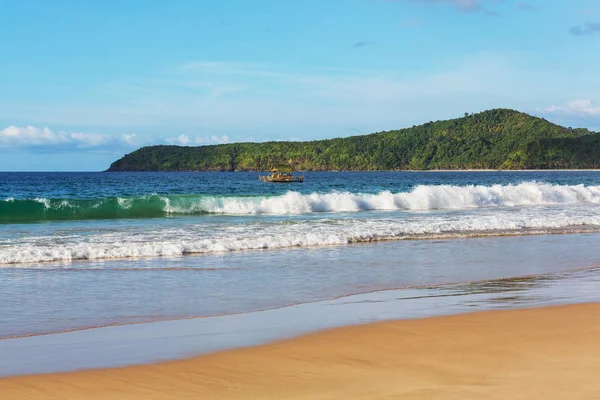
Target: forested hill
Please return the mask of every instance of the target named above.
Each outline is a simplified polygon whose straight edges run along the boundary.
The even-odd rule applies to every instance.
[[[462,169],[537,169],[560,168],[600,168],[600,134],[583,129],[565,128],[536,117],[510,109],[495,109],[450,120],[431,122],[405,129],[375,133],[367,135],[305,142],[236,143],[195,147],[173,146],[150,146],[139,149],[125,156],[111,165],[108,171],[225,171],[267,169],[273,165],[292,162],[295,169],[319,171],[336,170],[403,170]]]

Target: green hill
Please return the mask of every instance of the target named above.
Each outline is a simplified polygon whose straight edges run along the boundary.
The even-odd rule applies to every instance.
[[[300,142],[233,143],[229,144],[191,147],[177,146],[152,146],[141,148],[125,156],[111,165],[108,171],[225,171],[266,169],[272,165],[293,162],[296,169],[317,171],[334,170],[395,170],[402,169],[421,170],[444,169],[538,169],[561,168],[600,168],[600,134],[584,129],[565,128],[543,119],[509,109],[495,109],[454,119],[427,123],[404,129],[336,139]]]

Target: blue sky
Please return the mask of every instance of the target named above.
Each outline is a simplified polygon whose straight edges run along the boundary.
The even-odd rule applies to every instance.
[[[114,160],[143,145],[166,143],[189,145],[211,144],[233,141],[302,140],[346,136],[400,128],[497,107],[519,109],[564,125],[600,129],[600,0],[236,0],[176,0],[113,0],[93,1],[0,0],[0,55],[0,170],[104,170]]]

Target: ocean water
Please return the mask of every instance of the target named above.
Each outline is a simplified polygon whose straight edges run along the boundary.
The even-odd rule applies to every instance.
[[[395,288],[425,288],[431,286],[491,281],[519,276],[554,274],[572,270],[596,271],[600,258],[596,248],[600,233],[600,171],[535,171],[527,172],[422,172],[306,173],[304,184],[262,184],[254,173],[0,173],[0,338],[23,336],[110,325],[251,312],[367,292]]]

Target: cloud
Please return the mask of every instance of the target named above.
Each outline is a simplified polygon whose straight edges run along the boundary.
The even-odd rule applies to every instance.
[[[577,100],[566,103],[568,104],[561,106],[554,106],[546,107],[543,111],[553,114],[566,115],[564,116],[595,117],[600,117],[600,106],[593,106],[591,100]]]
[[[218,136],[212,135],[210,138],[211,141],[218,144],[222,144],[231,142],[231,141],[228,135],[224,135]]]
[[[127,144],[133,146],[137,143],[135,143],[136,138],[136,134],[125,134],[120,138]]]
[[[186,146],[190,144],[191,140],[188,135],[182,134],[181,135],[171,138],[167,138],[166,141],[167,143],[175,145],[181,145]]]
[[[374,43],[373,41],[360,41],[353,44],[352,47],[357,48],[363,47],[371,45],[375,44]]]
[[[220,136],[216,135],[212,135],[209,137],[205,137],[197,136],[191,139],[187,134],[182,134],[176,137],[168,138],[165,140],[168,144],[177,145],[187,146],[192,145],[198,145],[219,144],[230,143],[231,141],[228,135],[222,135]]]
[[[39,128],[32,126],[21,127],[15,126],[10,126],[0,131],[0,144],[6,147],[11,148],[55,149],[59,148],[65,150],[78,150],[95,149],[127,145],[131,146],[135,145],[134,140],[136,134],[127,134],[118,139],[109,135],[92,133],[67,132],[61,131],[56,132],[47,127]]]
[[[40,129],[36,127],[30,126],[24,127],[10,126],[0,131],[0,140],[3,144],[10,145],[27,145],[31,146],[48,145],[56,145],[68,143],[72,143],[78,147],[96,147],[102,144],[108,140],[106,136],[97,134],[75,133],[67,133],[63,131],[55,132],[46,127]]]
[[[576,36],[580,36],[591,35],[600,32],[600,22],[586,22],[583,26],[579,25],[580,26],[575,26],[570,28],[569,31],[570,34]]]

